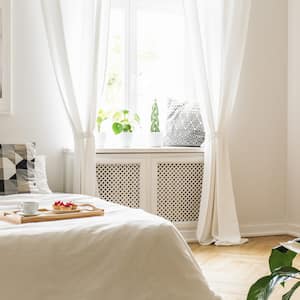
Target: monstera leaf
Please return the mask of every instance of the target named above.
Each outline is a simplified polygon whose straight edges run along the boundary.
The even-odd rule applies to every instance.
[[[289,250],[282,246],[280,246],[273,249],[272,250],[269,260],[269,266],[271,274],[263,277],[256,281],[251,287],[248,293],[247,300],[267,300],[277,285],[280,284],[284,286],[285,282],[291,279],[295,279],[300,280],[300,272],[297,268],[292,267],[293,261],[297,254],[293,251]],[[283,295],[282,300],[289,300],[300,285],[300,281],[297,281],[293,286],[287,293]]]
[[[269,267],[271,272],[272,272],[278,268],[284,266],[292,266],[293,260],[296,256],[298,254],[294,252],[289,250],[282,246],[280,246],[273,249],[272,250],[269,260]]]
[[[247,298],[247,300],[267,300],[271,294],[277,284],[284,284],[286,281],[291,279],[300,274],[300,271],[297,269],[292,267],[288,267],[284,266],[285,267],[280,267],[274,270],[270,275],[263,277],[257,281],[256,282],[250,289]],[[285,298],[288,299],[290,298]]]

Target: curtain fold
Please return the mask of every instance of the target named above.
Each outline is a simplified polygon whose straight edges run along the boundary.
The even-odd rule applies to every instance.
[[[228,129],[232,111],[236,97],[244,54],[251,6],[251,0],[238,1],[234,0],[184,0],[184,8],[192,56],[196,95],[201,104],[202,116],[206,132],[205,151],[205,164],[202,194],[197,232],[197,238],[201,244],[231,245],[244,243],[248,240],[241,238],[236,210],[234,193],[233,189],[228,144]]]
[[[42,7],[50,54],[57,82],[65,109],[73,131],[74,145],[75,152],[73,178],[73,192],[82,194],[95,195],[96,191],[95,172],[96,159],[94,131],[97,109],[102,97],[105,82],[110,8],[110,0],[41,0]]]

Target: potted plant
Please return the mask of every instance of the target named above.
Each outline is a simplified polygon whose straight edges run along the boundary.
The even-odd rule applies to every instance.
[[[106,137],[106,133],[101,131],[101,127],[104,121],[108,119],[109,117],[109,113],[100,108],[98,111],[96,121],[97,128],[96,139],[96,147],[103,147],[105,143]]]
[[[160,147],[162,143],[162,137],[159,126],[159,111],[157,103],[157,100],[155,99],[153,104],[152,107],[151,118],[150,137],[150,145],[154,147]]]
[[[133,126],[139,124],[140,120],[140,118],[137,113],[130,113],[130,111],[125,109],[125,110],[118,111],[114,113],[113,118],[112,131],[113,129],[114,134],[119,135],[120,135],[121,141],[122,146],[127,147],[131,146],[133,133],[135,127]]]
[[[291,299],[296,290],[296,289],[300,287],[300,270],[292,266],[293,265],[293,261],[297,254],[300,253],[300,239],[295,239],[295,240],[285,243],[273,249],[269,258],[269,264],[270,274],[259,279],[252,285],[248,293],[247,300],[267,300],[270,296],[277,285],[286,286],[285,283],[290,280],[292,285],[287,287],[289,289],[283,292],[282,300],[287,300]]]

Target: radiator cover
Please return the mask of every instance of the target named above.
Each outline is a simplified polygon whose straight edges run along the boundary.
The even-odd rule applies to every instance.
[[[98,162],[96,166],[97,190],[99,198],[133,208],[140,208],[140,182],[141,178],[140,169],[140,163],[100,163]]]
[[[173,222],[193,222],[198,220],[201,195],[203,172],[203,163],[197,162],[186,163],[174,162],[168,162],[166,163],[158,163],[157,166],[157,214]]]
[[[149,157],[144,160],[135,161],[117,160],[112,159],[103,161],[97,160],[96,171],[98,196],[105,200],[127,206],[133,208],[142,208],[167,219],[174,223],[180,223],[197,222],[199,213],[204,165],[202,160],[188,160],[180,158],[172,159],[157,159]]]

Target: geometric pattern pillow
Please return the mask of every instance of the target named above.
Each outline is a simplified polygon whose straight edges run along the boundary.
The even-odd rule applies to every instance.
[[[201,112],[199,104],[182,102],[177,101],[173,99],[169,99],[168,104],[167,118],[166,125],[166,133],[164,137],[164,146],[177,146],[200,147],[205,139],[205,134],[204,127],[202,121]]]
[[[25,144],[0,144],[0,195],[4,195],[22,193],[27,193],[36,192],[37,190],[35,178],[35,155],[36,157],[35,143],[29,143]]]

